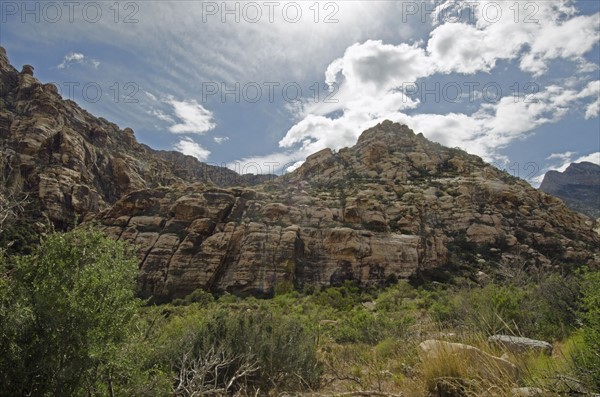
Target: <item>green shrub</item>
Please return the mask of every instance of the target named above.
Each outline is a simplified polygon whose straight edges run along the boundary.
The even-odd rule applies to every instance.
[[[363,296],[358,286],[354,283],[350,281],[346,281],[341,287],[329,287],[317,293],[313,296],[313,301],[317,304],[323,306],[328,306],[341,311],[346,311],[350,310],[355,306],[359,304],[363,301]]]
[[[396,313],[393,315],[382,312],[376,312],[361,308],[356,308],[340,319],[337,327],[333,335],[334,340],[339,343],[362,343],[374,345],[382,341],[387,338],[393,338],[397,339],[402,338],[409,326],[415,322],[412,317]]]
[[[236,391],[244,389],[268,391],[275,388],[290,391],[317,387],[320,379],[321,369],[317,359],[316,347],[316,336],[305,324],[294,318],[270,310],[266,304],[255,308],[242,303],[241,305],[223,305],[178,319],[171,320],[160,340],[163,346],[158,349],[156,360],[173,369],[175,374],[180,374],[182,367],[182,357],[186,355],[194,360],[199,360],[216,355],[221,356],[220,374],[217,379],[212,379],[213,385],[198,385],[206,389]],[[244,366],[256,368],[246,375],[235,379],[234,374],[239,374]]]
[[[137,259],[123,244],[107,238],[99,232],[78,230],[69,233],[51,235],[30,256],[15,257],[11,277],[5,276],[0,284],[0,378],[1,396],[31,395],[50,396],[97,395],[97,389],[118,387],[113,381],[119,368],[116,361],[120,348],[127,339],[131,322],[141,303],[134,295],[135,277],[137,273]]]
[[[575,364],[580,375],[594,391],[600,391],[600,271],[596,271],[585,274],[583,289],[582,309],[581,317],[583,321],[583,325],[581,333],[583,337],[583,344],[575,358]]]

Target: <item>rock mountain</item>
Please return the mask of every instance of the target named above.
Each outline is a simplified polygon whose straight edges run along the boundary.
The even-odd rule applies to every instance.
[[[107,120],[93,116],[69,100],[63,100],[53,84],[43,84],[33,76],[33,67],[25,65],[20,73],[10,65],[4,48],[0,47],[0,174],[3,187],[9,192],[26,192],[49,221],[61,230],[74,224],[76,217],[82,218],[107,207],[127,193],[144,188],[162,186],[184,181],[193,182],[209,182],[224,186],[262,182],[266,177],[250,175],[243,177],[225,168],[210,166],[177,152],[157,151],[137,142],[133,131],[129,128],[122,129]]]
[[[572,163],[564,172],[554,171],[549,171],[545,174],[540,190],[558,197],[562,199],[568,207],[594,218],[600,218],[600,166],[589,162],[584,162],[580,163]]]
[[[351,280],[364,284],[384,284],[395,279],[459,269],[470,274],[483,267],[506,269],[513,267],[541,269],[586,263],[598,267],[598,237],[589,218],[567,209],[563,202],[489,165],[476,156],[431,142],[402,125],[386,121],[363,132],[355,146],[335,152],[327,149],[311,155],[299,169],[282,177],[241,176],[220,167],[211,167],[176,152],[159,152],[137,142],[131,129],[122,129],[79,108],[74,102],[61,99],[53,85],[40,83],[27,65],[20,73],[9,64],[4,50],[0,49],[0,118],[2,194],[29,194],[35,216],[46,219],[60,230],[74,225],[76,217],[118,239],[135,244],[140,260],[139,292],[160,301],[183,297],[197,289],[268,296],[292,288],[318,288]]]

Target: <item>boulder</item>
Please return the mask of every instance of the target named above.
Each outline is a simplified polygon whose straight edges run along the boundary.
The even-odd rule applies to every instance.
[[[522,353],[530,351],[551,355],[554,347],[548,342],[521,337],[505,335],[493,335],[488,338],[488,342],[499,345],[514,353]]]

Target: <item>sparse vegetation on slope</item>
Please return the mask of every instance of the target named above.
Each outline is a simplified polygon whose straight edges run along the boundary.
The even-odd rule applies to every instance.
[[[364,289],[351,282],[317,291],[280,293],[271,299],[242,298],[227,294],[217,297],[199,290],[185,298],[162,306],[144,305],[134,295],[135,261],[124,246],[87,229],[50,236],[32,256],[3,257],[3,275],[0,285],[0,377],[0,396],[124,396],[273,395],[284,393],[426,396],[514,396],[517,388],[529,387],[551,396],[595,391],[598,387],[598,292],[598,271],[562,278],[550,274],[537,281],[497,279],[479,283],[456,277],[449,284],[428,283],[416,287],[402,280],[384,289]],[[552,356],[534,350],[518,352],[488,341],[488,337],[498,333],[540,338],[554,343]],[[431,346],[446,346],[431,356]]]

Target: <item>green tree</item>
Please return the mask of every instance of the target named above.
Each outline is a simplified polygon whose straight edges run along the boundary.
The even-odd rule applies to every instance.
[[[132,320],[141,303],[135,296],[135,280],[137,269],[137,261],[129,250],[122,244],[106,237],[100,232],[88,230],[78,230],[67,233],[50,235],[32,255],[14,258],[9,275],[4,275],[0,283],[0,396],[34,395],[48,396],[98,395],[101,389],[111,396],[114,392],[113,379],[121,374],[112,373],[120,366],[117,362],[120,345],[126,340]]]

